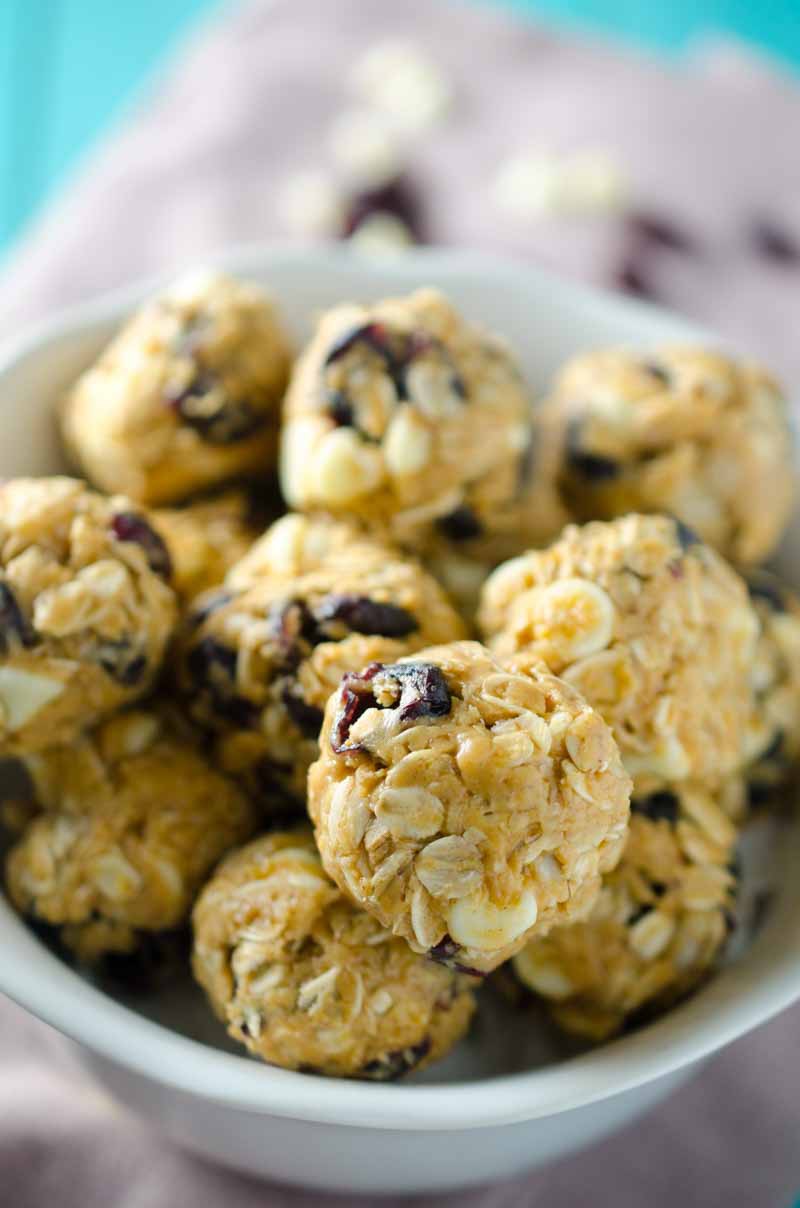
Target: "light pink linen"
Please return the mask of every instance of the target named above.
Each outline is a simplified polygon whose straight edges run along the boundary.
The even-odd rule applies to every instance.
[[[343,80],[356,53],[377,39],[400,32],[425,44],[456,85],[453,121],[416,147],[411,170],[425,193],[434,239],[536,259],[600,284],[614,281],[623,265],[630,234],[622,219],[548,220],[530,227],[498,217],[485,186],[501,159],[526,141],[558,147],[611,147],[632,180],[637,207],[658,212],[692,240],[691,254],[651,246],[644,271],[658,299],[708,322],[768,359],[792,381],[800,371],[800,268],[763,257],[748,234],[756,217],[764,215],[800,242],[800,91],[794,82],[734,48],[706,51],[679,70],[605,46],[556,37],[484,8],[416,0],[283,0],[253,3],[226,12],[198,33],[140,108],[87,162],[14,251],[0,280],[0,335],[11,335],[32,318],[135,278],[180,267],[227,243],[282,238],[274,197],[288,171],[308,167],[321,154],[331,113],[344,105]],[[462,1208],[568,1208],[589,1203],[616,1208],[769,1207],[786,1204],[800,1189],[800,1096],[797,1091],[800,1009],[794,1009],[714,1060],[693,1083],[633,1128],[585,1153],[516,1182],[452,1198]],[[15,1208],[268,1208],[349,1202],[253,1184],[184,1155],[109,1104],[83,1075],[65,1042],[6,1002],[0,1009],[0,1204]]]

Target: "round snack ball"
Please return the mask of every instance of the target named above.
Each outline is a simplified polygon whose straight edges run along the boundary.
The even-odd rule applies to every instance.
[[[605,876],[598,900],[587,919],[533,940],[513,958],[513,971],[525,987],[548,1000],[556,1022],[565,1029],[600,1042],[628,1023],[659,1010],[687,993],[710,973],[732,928],[735,892],[734,849],[737,833],[718,797],[702,786],[688,784],[675,789],[632,800],[629,836],[619,866]],[[741,795],[744,787],[740,781],[725,786],[725,794]]]
[[[260,529],[251,518],[250,502],[243,491],[231,490],[222,494],[177,508],[165,508],[152,511],[152,522],[166,544],[172,563],[172,584],[183,602],[187,602],[201,592],[221,583],[232,566],[245,556],[259,535]]]
[[[389,533],[393,540],[416,548],[421,537],[468,514],[471,523],[491,533],[495,516],[517,499],[531,441],[531,403],[515,362],[503,344],[467,323],[440,293],[427,289],[402,298],[381,301],[367,307],[344,305],[327,312],[295,369],[285,402],[280,473],[285,497],[294,508],[351,515]]]
[[[362,539],[322,554],[317,569],[292,576],[252,574],[258,551],[248,556],[245,570],[233,569],[223,590],[196,598],[180,644],[179,683],[191,717],[206,731],[218,734],[217,756],[223,768],[238,777],[272,810],[305,803],[307,769],[317,756],[324,706],[344,674],[377,659],[392,661],[423,646],[463,635],[463,624],[435,581],[417,563],[406,560],[375,540]]]
[[[265,1061],[286,1068],[333,1076],[391,1080],[427,1065],[445,1055],[465,1033],[475,1006],[469,980],[419,957],[346,898],[324,873],[308,825],[291,830],[267,834],[228,856],[199,896],[194,913],[194,973],[231,1036]]]
[[[124,497],[105,498],[72,478],[14,479],[0,484],[0,755],[17,755],[70,741],[83,729],[146,693],[159,670],[164,651],[177,619],[176,597],[169,584],[171,568],[168,550],[146,516]]]
[[[62,433],[70,455],[94,484],[105,490],[121,490],[141,502],[161,505],[178,502],[203,489],[250,472],[264,476],[274,469],[277,447],[280,401],[289,373],[290,347],[274,307],[260,288],[217,273],[198,272],[182,280],[138,310],[94,364],[80,378],[64,402],[61,415]]]
[[[60,929],[61,939],[82,961],[93,962],[111,953],[133,953],[146,934],[172,930],[185,924],[197,892],[222,854],[254,833],[255,812],[239,789],[211,766],[197,748],[158,713],[135,710],[112,719],[69,746],[56,747],[25,760],[38,802],[45,811],[32,821],[7,859],[7,888],[12,901],[21,912]]]
[[[524,662],[528,658],[540,659],[577,689],[612,727],[626,767],[642,793],[660,784],[692,779],[716,783],[741,767],[745,757],[743,740],[751,707],[750,677],[758,625],[744,582],[722,559],[671,517],[630,515],[617,520],[569,527],[548,550],[530,552],[499,567],[484,585],[480,615],[482,631],[497,654]]]
[[[670,512],[737,564],[761,562],[776,546],[788,519],[794,492],[790,436],[784,399],[777,384],[761,368],[698,348],[666,347],[647,354],[623,349],[598,350],[576,357],[562,369],[547,408],[564,433],[560,483],[567,504],[577,520],[608,519],[630,512]]]
[[[459,642],[423,651],[394,665],[372,664],[360,673],[348,675],[327,706],[319,759],[309,773],[309,806],[325,868],[347,894],[418,951],[465,971],[487,973],[520,948],[528,937],[586,913],[599,890],[600,874],[618,859],[626,829],[630,784],[608,727],[572,688],[534,666],[525,676],[506,670],[477,642]]]
[[[748,572],[747,581],[751,599],[759,620],[760,631],[751,673],[753,705],[747,740],[748,767],[747,774],[754,805],[772,797],[774,789],[788,781],[796,771],[800,757],[800,601],[790,589],[773,575],[762,570]]]

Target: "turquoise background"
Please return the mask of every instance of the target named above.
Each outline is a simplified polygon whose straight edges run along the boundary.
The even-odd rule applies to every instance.
[[[4,249],[41,202],[53,191],[89,145],[109,124],[196,19],[223,5],[217,0],[0,0],[0,250]],[[623,38],[631,43],[669,53],[679,52],[692,37],[720,30],[730,31],[800,66],[800,2],[794,0],[644,0],[502,0],[507,6],[542,20]]]

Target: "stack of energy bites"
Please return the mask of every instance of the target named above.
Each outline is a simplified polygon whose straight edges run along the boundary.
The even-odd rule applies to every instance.
[[[168,290],[136,314],[66,396],[59,417],[67,451],[85,478],[17,479],[0,484],[0,750],[27,770],[31,800],[5,802],[6,826],[16,830],[5,873],[9,898],[83,964],[132,960],[193,925],[192,969],[220,1020],[251,1053],[291,1069],[341,1076],[391,1079],[441,1058],[467,1031],[481,978],[504,964],[567,1031],[601,1039],[686,993],[719,961],[735,919],[737,837],[750,809],[779,793],[800,754],[800,605],[783,585],[755,567],[771,553],[784,528],[794,493],[785,405],[776,386],[761,370],[697,348],[590,352],[563,368],[546,400],[535,407],[512,352],[433,291],[326,312],[296,362],[276,306],[254,285],[200,273]],[[273,496],[277,466],[288,511],[265,529],[252,495]]]

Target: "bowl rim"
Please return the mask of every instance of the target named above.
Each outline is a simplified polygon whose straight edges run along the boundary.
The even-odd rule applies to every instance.
[[[114,1065],[177,1091],[245,1111],[319,1123],[403,1131],[473,1129],[511,1125],[583,1107],[692,1065],[789,1006],[800,996],[800,913],[784,891],[772,916],[743,961],[723,971],[696,995],[647,1027],[554,1065],[523,1072],[442,1085],[385,1085],[313,1076],[266,1066],[245,1056],[221,1052],[152,1021],[103,993],[45,949],[5,900],[0,898],[0,935],[11,937],[17,958],[0,961],[0,990],[38,1017]],[[652,304],[607,293],[537,268],[481,253],[424,248],[380,264],[380,277],[390,276],[403,288],[431,277],[443,284],[490,276],[492,283],[559,299],[575,307],[599,308],[636,328],[645,319],[692,339],[726,342]],[[0,387],[23,361],[117,319],[175,273],[121,289],[56,314],[0,345]],[[265,277],[272,271],[296,267],[366,277],[375,263],[340,247],[305,248],[244,245],[203,257],[204,264],[236,273]],[[795,828],[780,858],[800,857],[800,835]]]

